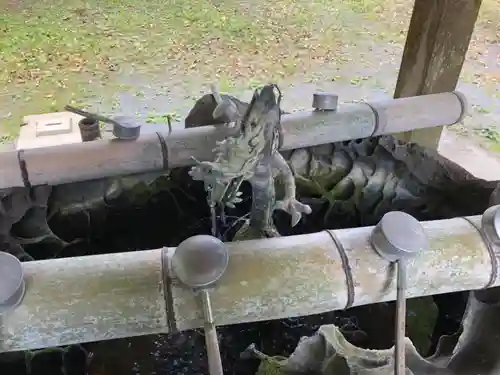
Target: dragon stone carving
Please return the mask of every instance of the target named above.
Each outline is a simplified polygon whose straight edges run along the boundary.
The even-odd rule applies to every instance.
[[[275,85],[266,85],[259,91],[255,91],[252,100],[243,114],[239,113],[237,105],[231,105],[233,101],[223,101],[220,97],[215,99],[218,103],[213,112],[214,118],[225,112],[220,107],[233,108],[233,116],[227,116],[236,120],[236,125],[240,128],[237,136],[231,136],[218,143],[214,150],[216,154],[215,160],[211,162],[195,160],[197,165],[189,172],[193,179],[203,181],[209,196],[208,200],[211,208],[217,205],[232,207],[241,201],[239,189],[243,181],[249,181],[252,187],[252,206],[248,226],[241,230],[238,238],[243,239],[280,236],[272,220],[272,214],[275,209],[280,209],[290,214],[292,218],[292,226],[297,225],[303,214],[311,213],[310,207],[298,201],[295,196],[295,181],[293,173],[284,158],[278,151],[281,136],[280,109],[281,94]],[[284,198],[276,202],[274,178],[281,177],[284,185]],[[274,91],[278,91],[277,98]]]

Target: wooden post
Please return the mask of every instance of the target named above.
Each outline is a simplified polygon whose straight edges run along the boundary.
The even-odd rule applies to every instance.
[[[453,91],[457,84],[482,0],[415,0],[413,12],[408,32],[394,97],[396,98]],[[403,140],[418,143],[423,146],[437,149],[443,127],[432,128],[402,133],[397,136]]]

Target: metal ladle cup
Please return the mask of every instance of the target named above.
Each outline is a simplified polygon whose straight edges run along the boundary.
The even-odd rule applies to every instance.
[[[199,296],[201,300],[204,318],[205,341],[207,349],[207,353],[209,368],[210,375],[223,375],[223,371],[217,335],[211,305],[209,291],[224,273],[227,267],[229,259],[228,249],[224,243],[215,237],[207,235],[198,235],[189,238],[179,244],[175,250],[171,260],[172,270],[183,284],[193,289]]]

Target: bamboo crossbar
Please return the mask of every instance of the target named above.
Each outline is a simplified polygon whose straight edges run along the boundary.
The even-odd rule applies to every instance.
[[[0,152],[0,189],[13,187],[32,186],[47,184],[52,185],[154,171],[191,165],[193,163],[192,156],[199,160],[208,160],[213,156],[212,150],[217,142],[236,130],[221,126],[204,126],[202,127],[176,130],[169,135],[166,130],[142,135],[135,141],[105,140],[5,152]],[[337,111],[303,111],[283,116],[282,120],[284,131],[283,150],[293,149],[335,142],[438,126],[452,125],[460,121],[466,113],[467,104],[463,95],[457,92],[445,93],[387,100],[378,102],[341,104]]]
[[[125,253],[87,256],[24,263],[26,286],[26,296],[16,309],[1,317],[0,352],[23,350],[186,330],[202,326],[201,310],[193,293],[180,285],[170,271],[169,260],[175,248],[166,248]],[[388,262],[380,257],[370,246],[369,238],[373,227],[326,231],[304,235],[229,243],[230,259],[229,265],[217,288],[211,293],[215,320],[218,325],[225,325],[308,315],[346,308],[349,300],[355,306],[394,300],[396,295],[394,275]],[[480,233],[474,225],[481,226],[481,216],[422,222],[423,227],[429,239],[431,249],[408,261],[407,297],[415,297],[464,290],[472,290],[500,284],[493,269],[495,264]]]

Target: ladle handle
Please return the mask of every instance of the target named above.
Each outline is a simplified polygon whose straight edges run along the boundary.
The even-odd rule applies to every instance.
[[[406,360],[405,347],[406,325],[406,294],[405,296],[406,288],[406,259],[400,259],[396,262],[397,272],[397,289],[396,312],[396,324],[395,335],[396,339],[395,344],[395,375],[402,375],[406,374]]]
[[[223,369],[218,340],[217,333],[212,314],[209,292],[206,290],[202,290],[200,293],[203,306],[205,321],[204,327],[205,341],[206,345],[209,369],[210,375],[223,375]]]
[[[205,341],[207,349],[208,362],[210,375],[223,375],[223,370],[220,352],[217,334],[215,326],[212,324],[205,324]]]

